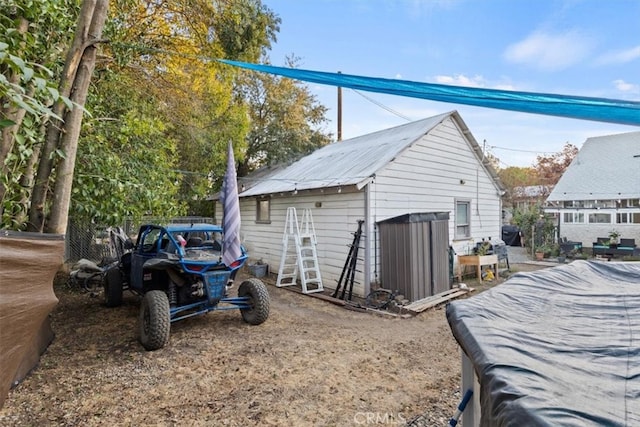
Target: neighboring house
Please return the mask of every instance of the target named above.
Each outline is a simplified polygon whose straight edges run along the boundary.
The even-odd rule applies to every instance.
[[[524,186],[514,187],[510,195],[511,206],[515,209],[525,210],[537,205],[542,206],[546,198],[550,193],[553,187],[545,185],[534,185],[532,186]]]
[[[325,146],[292,164],[269,171],[261,170],[240,180],[241,233],[243,242],[252,259],[260,259],[269,264],[271,273],[277,273],[282,253],[282,243],[287,207],[295,207],[300,218],[305,207],[311,210],[318,242],[317,249],[324,288],[335,289],[349,253],[349,248],[360,219],[364,222],[354,294],[364,296],[380,278],[380,244],[378,222],[408,213],[445,212],[449,214],[448,231],[450,243],[458,254],[467,253],[483,238],[499,238],[501,234],[501,195],[503,190],[495,172],[483,158],[482,151],[458,112],[455,111]],[[221,207],[216,205],[217,217],[221,217]],[[394,284],[381,284],[392,289]]]
[[[503,211],[502,216],[504,224],[510,224],[516,210],[525,211],[537,206],[543,206],[547,197],[550,193],[553,187],[544,185],[535,185],[531,186],[522,186],[514,187],[511,191],[507,191],[503,198]]]
[[[565,237],[569,240],[582,242],[583,246],[591,247],[598,237],[607,238],[613,230],[619,231],[621,238],[635,239],[637,245],[640,246],[640,131],[621,134],[588,138],[547,199],[545,211],[559,215],[560,221],[560,237]]]

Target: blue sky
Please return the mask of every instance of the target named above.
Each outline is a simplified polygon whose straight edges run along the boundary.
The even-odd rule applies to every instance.
[[[285,56],[299,57],[298,68],[313,70],[465,86],[598,97],[640,101],[640,0],[262,0],[282,21],[278,38],[269,54],[272,65],[285,66]],[[501,166],[531,166],[538,155],[560,151],[567,141],[579,147],[589,137],[636,131],[638,127],[512,112],[342,89],[342,134],[345,139],[457,109],[476,139],[501,160]],[[327,131],[337,134],[337,87],[305,83],[320,102],[329,108]]]

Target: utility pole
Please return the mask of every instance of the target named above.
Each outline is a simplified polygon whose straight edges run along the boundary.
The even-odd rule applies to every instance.
[[[337,141],[341,141],[342,139],[342,88],[338,85],[337,92]],[[341,71],[338,71],[338,74],[341,74]]]

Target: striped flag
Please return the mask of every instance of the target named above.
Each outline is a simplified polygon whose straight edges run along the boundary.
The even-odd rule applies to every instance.
[[[227,169],[224,176],[220,198],[223,208],[223,225],[224,233],[222,261],[229,266],[242,255],[240,237],[240,226],[241,220],[237,184],[237,180],[233,150],[231,140],[228,145],[228,154]]]

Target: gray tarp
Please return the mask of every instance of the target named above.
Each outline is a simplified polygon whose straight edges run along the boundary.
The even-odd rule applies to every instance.
[[[54,337],[47,317],[58,301],[53,291],[53,281],[56,273],[63,263],[64,247],[63,235],[8,232],[2,231],[0,235],[0,406],[1,408],[13,383],[22,379],[39,362],[39,357]]]
[[[469,299],[452,302],[447,306],[446,315],[454,336],[472,363],[480,384],[481,426],[640,426],[640,263],[575,261],[570,264],[531,273],[518,273],[503,284]]]

